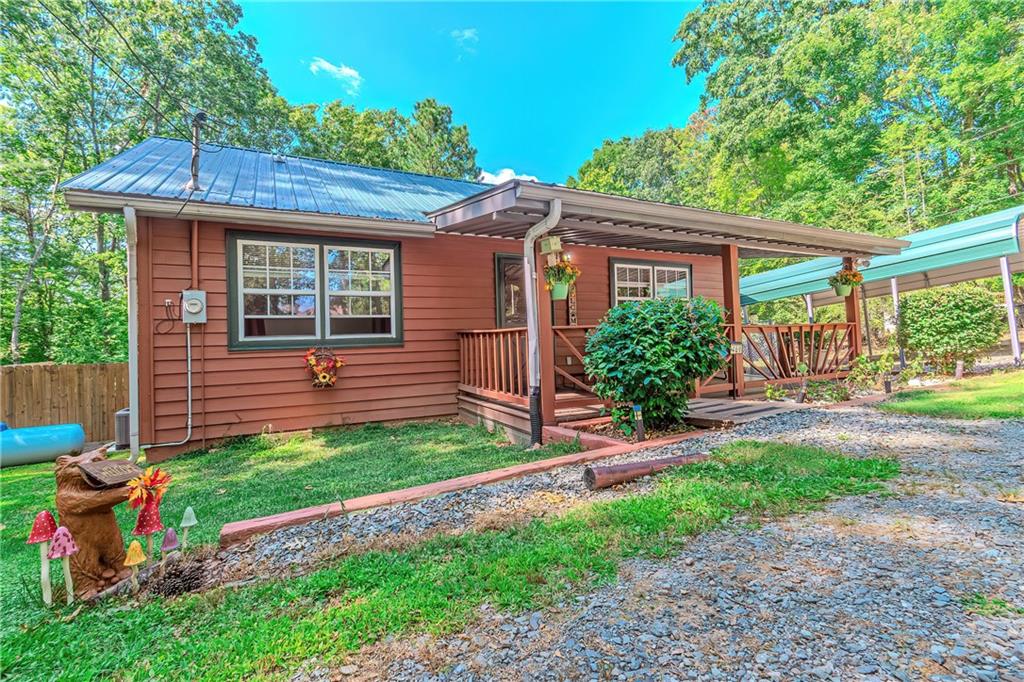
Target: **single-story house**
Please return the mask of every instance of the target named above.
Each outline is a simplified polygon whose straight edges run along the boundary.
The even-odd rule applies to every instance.
[[[722,303],[734,349],[727,373],[703,381],[696,392],[737,395],[768,380],[799,380],[793,367],[804,357],[818,376],[839,376],[860,351],[856,292],[848,299],[846,324],[741,327],[738,258],[787,255],[841,257],[847,261],[900,252],[902,241],[515,180],[497,186],[204,143],[193,178],[193,144],[156,136],[63,183],[64,196],[72,209],[124,213],[128,237],[131,448],[151,450],[151,461],[228,436],[366,422],[461,416],[506,428],[513,436],[539,441],[541,427],[598,403],[581,368],[584,335],[617,302],[669,295],[710,297]],[[557,236],[565,253],[583,272],[565,300],[554,301],[535,273],[543,264],[540,242]],[[302,358],[310,347],[332,348],[346,360],[333,389],[313,389]],[[754,358],[740,351],[742,340],[760,339]]]

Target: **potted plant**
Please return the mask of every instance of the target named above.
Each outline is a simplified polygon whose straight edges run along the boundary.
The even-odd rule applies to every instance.
[[[843,268],[828,278],[828,283],[833,289],[837,296],[844,297],[848,296],[851,292],[853,287],[860,286],[863,281],[863,275],[857,270]]]
[[[567,259],[562,259],[544,268],[544,274],[548,289],[551,291],[551,296],[552,300],[565,300],[568,296],[569,286],[574,283],[581,273],[580,268],[573,264]]]

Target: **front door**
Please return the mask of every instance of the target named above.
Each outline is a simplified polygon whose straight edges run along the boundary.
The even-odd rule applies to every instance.
[[[497,308],[498,326],[502,328],[513,327],[525,327],[527,323],[525,308],[524,273],[523,256],[499,255],[496,258],[497,291]]]

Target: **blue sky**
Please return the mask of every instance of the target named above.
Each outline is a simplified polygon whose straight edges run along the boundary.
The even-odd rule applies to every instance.
[[[687,84],[682,69],[671,67],[674,30],[693,3],[406,3],[244,2],[241,29],[257,38],[264,64],[281,94],[294,104],[342,99],[359,107],[391,108],[408,113],[416,100],[431,96],[453,107],[457,123],[468,123],[472,141],[478,149],[478,165],[491,173],[506,168],[550,182],[564,182],[604,139],[638,134],[649,128],[684,124],[697,106],[703,83]]]

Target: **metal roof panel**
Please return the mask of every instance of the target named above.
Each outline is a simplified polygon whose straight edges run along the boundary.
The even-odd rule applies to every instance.
[[[276,155],[256,150],[203,143],[200,159],[200,190],[191,194],[190,202],[358,217],[429,224],[425,214],[482,191],[487,185],[474,182],[289,155]],[[153,137],[62,183],[61,189],[108,194],[120,194],[159,199],[183,200],[189,196],[191,145],[190,141],[161,137]]]

